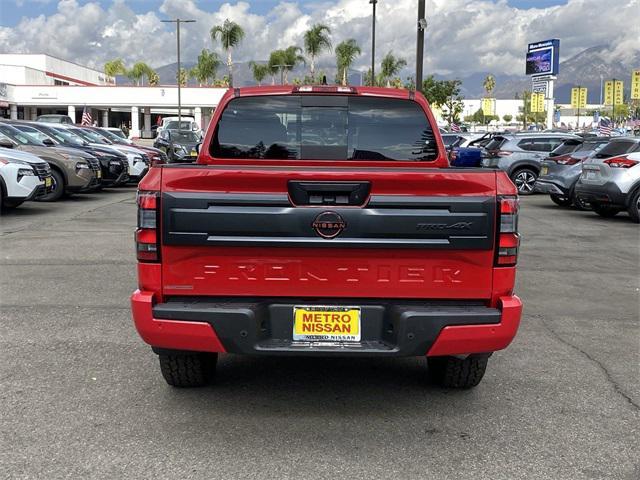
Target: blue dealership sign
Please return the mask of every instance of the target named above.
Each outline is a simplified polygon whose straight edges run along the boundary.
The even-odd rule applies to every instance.
[[[558,74],[559,70],[559,39],[551,39],[547,40],[528,44],[526,59],[526,75],[537,76],[546,75],[550,75],[554,76]]]

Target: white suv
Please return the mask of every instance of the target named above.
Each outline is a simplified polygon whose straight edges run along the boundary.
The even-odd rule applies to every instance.
[[[0,152],[0,209],[14,208],[26,201],[45,194],[45,180],[41,179],[33,166],[25,161],[7,157]],[[46,162],[41,161],[49,172],[50,179],[50,168]]]

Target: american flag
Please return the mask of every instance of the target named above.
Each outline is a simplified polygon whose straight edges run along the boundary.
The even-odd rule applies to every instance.
[[[85,106],[83,110],[81,125],[86,126],[90,126],[92,125],[92,121],[91,110],[89,109]]]
[[[611,136],[612,130],[612,125],[611,121],[605,118],[601,118],[599,124],[599,134],[602,135]]]
[[[451,131],[456,133],[460,133],[461,131],[461,129],[459,125],[455,123],[452,123],[450,127]]]

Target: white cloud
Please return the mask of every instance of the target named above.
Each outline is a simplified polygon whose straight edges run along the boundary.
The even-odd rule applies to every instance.
[[[143,60],[155,67],[175,61],[175,27],[161,23],[161,18],[195,18],[198,23],[185,25],[182,32],[183,58],[193,60],[202,48],[213,48],[208,30],[228,17],[242,25],[246,32],[245,40],[233,55],[236,60],[266,59],[271,50],[295,44],[302,46],[302,34],[312,23],[321,22],[331,26],[333,45],[347,38],[355,38],[364,51],[355,66],[364,70],[370,63],[371,6],[363,0],[324,0],[307,6],[304,11],[297,2],[281,2],[265,15],[252,14],[249,2],[224,3],[216,12],[203,10],[191,0],[164,0],[157,10],[141,14],[134,13],[123,0],[116,0],[107,9],[96,2],[80,3],[76,0],[59,0],[57,12],[47,17],[42,15],[23,19],[14,27],[0,27],[0,52],[48,53],[70,60],[96,67],[115,57],[122,57],[127,63]],[[488,71],[498,74],[522,74],[526,43],[553,37],[561,38],[561,56],[565,59],[593,45],[611,44],[615,58],[624,59],[638,54],[640,31],[640,0],[621,0],[614,2],[595,0],[569,0],[567,4],[541,9],[521,10],[507,6],[506,0],[430,0],[427,13],[428,23],[425,53],[426,71],[457,75]],[[404,57],[412,66],[415,58],[416,0],[395,0],[378,3],[376,51],[378,59],[390,49]],[[334,60],[330,54],[319,60],[330,65]]]

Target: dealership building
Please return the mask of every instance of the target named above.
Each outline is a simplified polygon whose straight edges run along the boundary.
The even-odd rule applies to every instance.
[[[103,72],[43,54],[0,54],[0,118],[35,120],[41,114],[67,114],[79,124],[85,107],[91,112],[92,118],[98,125],[119,127],[126,123],[132,137],[151,137],[151,128],[161,116],[177,115],[178,94],[176,86],[116,86],[115,78],[107,76]],[[194,116],[197,123],[205,129],[214,109],[225,92],[225,88],[201,87],[182,87],[181,92],[182,114]]]

